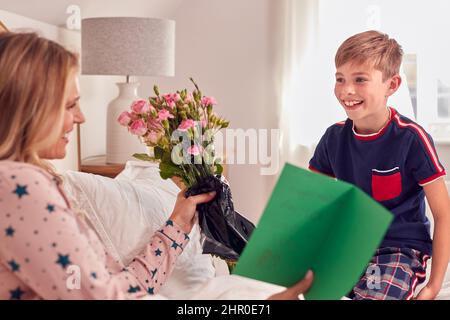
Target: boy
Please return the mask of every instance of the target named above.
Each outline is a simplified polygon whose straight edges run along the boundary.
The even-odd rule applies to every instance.
[[[431,137],[418,125],[387,105],[388,97],[395,93],[401,83],[399,72],[403,51],[396,41],[377,31],[367,31],[350,37],[340,46],[335,57],[336,73],[335,94],[348,116],[347,120],[329,127],[320,141],[310,162],[310,169],[353,184],[359,187],[392,212],[394,219],[383,241],[371,261],[365,274],[356,285],[350,295],[354,299],[412,299],[417,285],[425,280],[427,260],[433,250],[433,262],[429,281],[419,294],[416,299],[434,299],[440,290],[450,257],[450,202],[444,180],[445,170],[439,162]],[[429,203],[435,222],[434,242],[430,236],[430,225],[425,213],[425,195]],[[373,278],[373,274],[381,276]]]

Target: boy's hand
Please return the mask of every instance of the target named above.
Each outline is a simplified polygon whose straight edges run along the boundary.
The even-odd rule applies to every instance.
[[[308,271],[304,279],[301,280],[296,284],[279,293],[273,295],[268,298],[267,300],[299,300],[299,295],[307,292],[311,286],[313,281],[314,276],[312,271]]]
[[[438,294],[440,290],[435,288],[431,286],[426,285],[420,292],[416,298],[414,299],[417,300],[434,300],[435,298]]]

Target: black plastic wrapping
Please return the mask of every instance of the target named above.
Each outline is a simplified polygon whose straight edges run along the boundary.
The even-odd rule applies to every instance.
[[[203,253],[216,255],[224,259],[233,261],[237,261],[247,243],[250,236],[255,227],[254,224],[235,211],[232,200],[231,191],[228,185],[217,177],[211,176],[204,179],[196,185],[190,188],[186,192],[186,197],[214,191],[217,193],[215,197],[212,201],[197,206],[201,231],[204,239],[203,244]]]

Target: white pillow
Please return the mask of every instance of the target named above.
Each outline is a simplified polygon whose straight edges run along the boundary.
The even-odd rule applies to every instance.
[[[75,200],[77,207],[87,213],[99,236],[110,254],[126,266],[137,255],[143,250],[156,230],[160,228],[172,212],[179,188],[170,180],[164,180],[160,178],[158,165],[146,162],[130,161],[126,165],[125,169],[116,179],[85,173],[69,171],[64,175],[65,181],[65,189],[69,196]],[[190,235],[191,240],[178,258],[172,273],[163,287],[160,293],[172,299],[187,299],[206,281],[215,276],[215,270],[210,255],[203,255],[200,240],[200,234],[198,225],[196,225]]]

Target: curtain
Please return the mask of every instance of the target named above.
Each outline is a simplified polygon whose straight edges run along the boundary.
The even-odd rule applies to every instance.
[[[282,12],[284,17],[283,21],[282,54],[281,90],[280,101],[279,127],[281,131],[280,140],[280,163],[289,162],[304,167],[309,159],[312,140],[307,138],[308,106],[313,110],[314,106],[308,104],[308,88],[307,83],[311,74],[313,77],[314,61],[313,57],[317,46],[316,36],[318,25],[318,0],[285,0]]]

